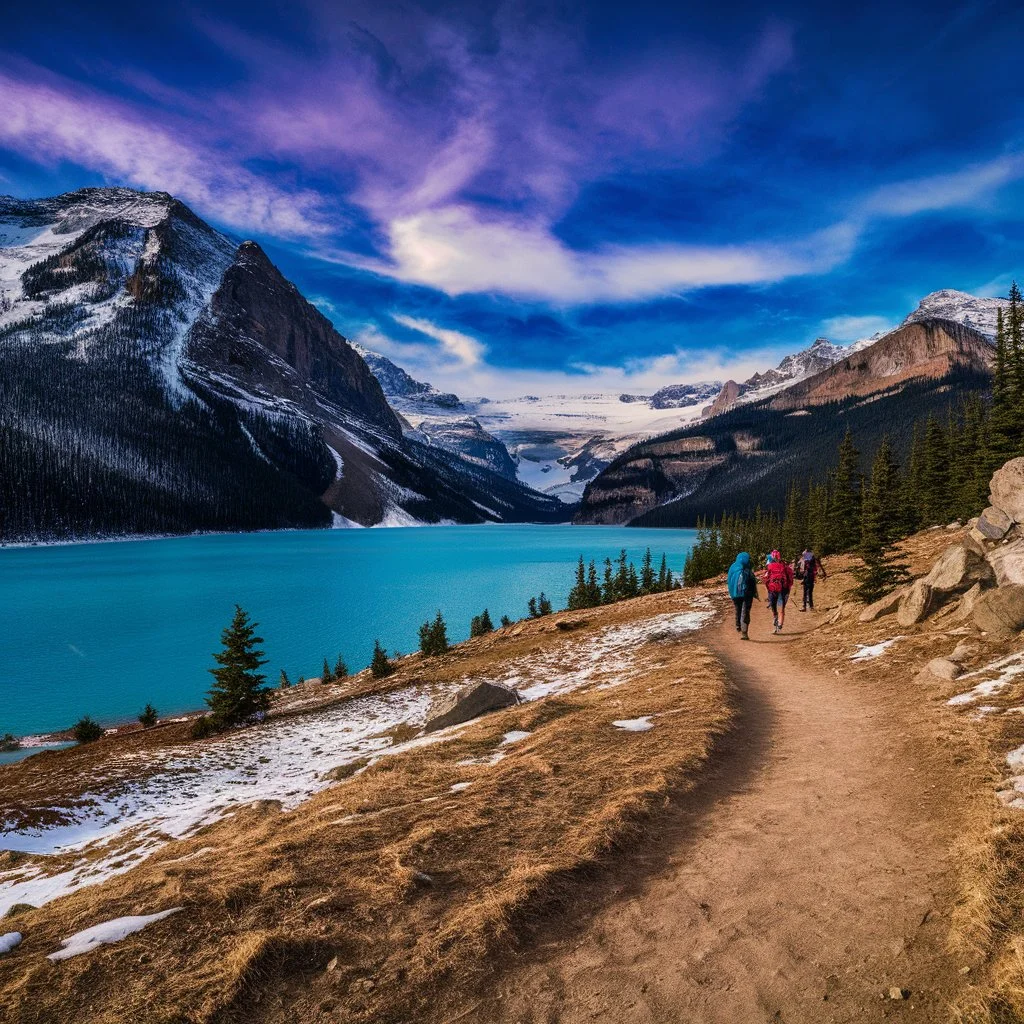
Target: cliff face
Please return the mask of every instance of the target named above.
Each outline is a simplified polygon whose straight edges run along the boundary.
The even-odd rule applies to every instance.
[[[823,404],[851,397],[865,397],[898,387],[912,379],[939,379],[959,369],[987,372],[992,364],[993,348],[984,336],[971,328],[949,320],[931,319],[908,324],[887,335],[875,344],[849,356],[825,370],[790,387],[770,401],[770,408],[792,409]]]

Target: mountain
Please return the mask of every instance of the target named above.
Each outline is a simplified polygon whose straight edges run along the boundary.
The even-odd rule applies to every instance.
[[[642,442],[618,457],[588,485],[575,519],[576,523],[692,526],[700,516],[716,516],[727,510],[745,512],[782,507],[789,480],[819,478],[833,465],[837,444],[849,426],[868,460],[883,435],[888,433],[900,451],[908,447],[914,422],[931,412],[941,416],[962,395],[986,389],[990,383],[991,344],[984,335],[953,321],[935,319],[911,322],[860,351],[853,351],[828,367],[753,402],[741,403],[696,425]]]
[[[930,319],[948,320],[973,329],[991,340],[995,339],[997,311],[1008,307],[1009,301],[1004,298],[983,298],[952,289],[946,289],[931,293],[923,298],[916,309],[904,320],[903,325]]]
[[[720,382],[668,385],[652,395],[615,394],[606,392],[501,398],[466,398],[444,393],[428,383],[422,382],[382,354],[356,346],[377,378],[391,406],[400,415],[408,435],[431,442],[472,461],[481,460],[504,476],[510,465],[520,483],[571,504],[577,503],[587,485],[616,455],[644,437],[677,427],[699,416],[701,405],[720,390]]]
[[[807,348],[784,358],[775,369],[756,373],[741,384],[731,380],[724,384],[714,401],[703,412],[704,417],[710,417],[726,411],[741,402],[745,403],[759,401],[791,385],[795,382],[816,374],[829,367],[850,353],[851,348],[836,345],[825,338],[818,338]]]
[[[87,189],[44,200],[0,199],[0,539],[8,541],[221,530],[486,520],[554,520],[564,516],[564,506],[425,440],[408,437],[363,358],[278,270],[255,242],[239,242],[211,228],[171,195],[121,189]]]

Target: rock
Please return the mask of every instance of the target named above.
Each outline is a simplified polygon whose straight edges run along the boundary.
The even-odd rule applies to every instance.
[[[972,660],[977,653],[977,647],[965,641],[960,641],[950,655],[950,660],[960,665]]]
[[[959,520],[955,520],[947,525],[946,529],[949,531],[953,531],[957,530],[961,528],[963,524]]]
[[[924,579],[916,581],[901,598],[897,611],[897,620],[901,626],[911,626],[924,620],[937,605],[930,585]]]
[[[1024,458],[1015,458],[1006,463],[994,473],[990,483],[990,503],[1016,523],[1024,523]]]
[[[950,681],[954,680],[960,676],[961,672],[960,666],[951,660],[943,658],[935,658],[928,662],[918,675],[918,679],[924,681],[929,679],[933,680]]]
[[[950,621],[955,622],[963,621],[969,618],[972,614],[975,602],[982,592],[981,584],[977,584],[961,597],[950,617]]]
[[[966,544],[954,544],[945,550],[924,579],[936,598],[935,607],[945,602],[948,597],[965,592],[977,583],[987,584],[994,581],[995,574],[991,566],[980,551]]]
[[[980,629],[1001,635],[1011,635],[1024,629],[1024,585],[1010,584],[983,592],[975,602],[972,613],[974,622]]]
[[[994,572],[996,581],[1000,586],[1008,584],[1024,584],[1024,541],[1016,541],[995,548],[988,553],[987,558]]]
[[[1008,515],[1000,509],[990,505],[977,519],[972,526],[971,535],[983,541],[997,541],[1002,539],[1014,524]]]
[[[485,713],[514,705],[521,701],[517,690],[500,684],[484,681],[472,683],[449,696],[435,700],[431,706],[425,727],[425,732],[431,732],[453,725],[469,721]]]
[[[894,612],[908,588],[903,587],[896,590],[868,606],[861,612],[858,618],[861,623],[872,622],[887,614]]]
[[[899,987],[894,986],[889,989],[889,1000],[904,1000],[908,998],[910,994],[909,990]]]
[[[339,962],[339,958],[336,956],[329,961],[326,968],[328,972],[333,972],[337,970]]]

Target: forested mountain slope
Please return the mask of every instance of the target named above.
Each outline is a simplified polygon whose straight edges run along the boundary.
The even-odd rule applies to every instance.
[[[553,520],[565,515],[561,504],[431,445],[406,438],[376,379],[357,352],[275,267],[255,242],[240,243],[212,229],[170,195],[118,189],[89,189],[35,202],[0,197],[0,540],[65,539],[88,536],[327,526],[345,520],[360,524],[498,520]]]
[[[849,427],[868,459],[883,436],[888,433],[900,455],[908,449],[914,425],[931,412],[943,418],[962,396],[989,388],[992,347],[986,338],[971,329],[949,321],[935,320],[912,323],[762,402],[741,405],[694,426],[641,443],[619,457],[587,487],[576,521],[584,523],[631,523],[648,526],[692,526],[700,516],[718,516],[724,511],[751,512],[757,507],[782,511],[789,483],[795,479],[821,479],[833,464],[838,443]]]

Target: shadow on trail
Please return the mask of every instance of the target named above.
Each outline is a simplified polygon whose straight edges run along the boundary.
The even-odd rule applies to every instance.
[[[508,968],[516,969],[543,964],[570,945],[584,932],[595,916],[614,902],[639,898],[662,873],[671,870],[674,861],[685,860],[691,847],[702,837],[703,819],[716,805],[734,795],[747,791],[767,763],[778,715],[761,683],[731,658],[720,621],[710,623],[694,640],[711,647],[723,663],[731,685],[736,713],[732,729],[718,741],[700,781],[692,790],[669,794],[669,805],[655,814],[640,837],[615,849],[602,864],[579,872],[579,883],[570,899],[545,908],[536,918],[520,926],[520,952],[509,959]],[[439,1004],[431,1021],[447,1021],[465,1018],[480,1021],[501,1019],[500,1002],[495,1002],[496,982],[500,983],[503,969],[484,973],[470,991],[464,991],[455,1006]],[[467,999],[476,1005],[451,1017],[456,1007],[465,1005]]]

